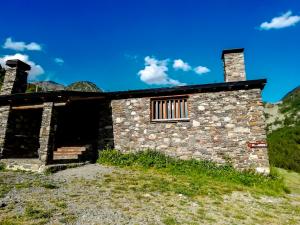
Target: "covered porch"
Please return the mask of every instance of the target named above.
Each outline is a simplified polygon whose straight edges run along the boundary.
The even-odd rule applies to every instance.
[[[0,157],[1,161],[7,164],[13,165],[18,163],[26,166],[28,164],[41,168],[47,165],[77,162],[93,161],[97,155],[100,119],[103,108],[103,96],[99,93],[89,93],[60,91],[53,93],[40,93],[18,94],[7,96],[0,96],[0,124],[2,128],[0,135]]]

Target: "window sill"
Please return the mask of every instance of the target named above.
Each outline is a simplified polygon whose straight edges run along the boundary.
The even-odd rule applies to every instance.
[[[190,118],[183,118],[181,119],[155,119],[151,120],[151,123],[172,123],[185,122],[189,122],[190,120]]]

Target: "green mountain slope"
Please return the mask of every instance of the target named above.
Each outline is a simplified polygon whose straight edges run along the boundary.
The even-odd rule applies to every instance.
[[[298,86],[298,87],[294,89],[285,96],[284,95],[283,102],[281,109],[280,109],[282,113],[289,113],[293,118],[298,119],[299,119],[300,107],[300,86]]]
[[[300,120],[300,86],[298,86],[298,87],[294,89],[282,98],[282,99],[283,100],[278,103],[274,104],[268,104],[268,102],[265,106],[265,110],[266,120],[268,125],[267,129],[268,133],[270,133],[275,130],[286,126],[293,126],[299,122]]]
[[[278,104],[270,105],[270,104],[266,106],[266,114],[268,125],[268,134],[269,156],[271,165],[295,171],[300,172],[300,86],[293,90],[283,97],[282,101]]]

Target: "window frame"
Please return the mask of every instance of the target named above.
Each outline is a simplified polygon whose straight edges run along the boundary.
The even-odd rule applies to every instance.
[[[170,123],[185,122],[189,122],[190,120],[189,115],[190,117],[190,108],[189,99],[189,95],[173,95],[171,96],[167,96],[151,97],[150,100],[150,121],[153,123]],[[184,100],[182,99],[186,100],[186,104],[187,116],[186,118],[182,118],[166,119],[155,119],[153,118],[154,114],[153,108],[154,106],[154,101],[175,100]]]

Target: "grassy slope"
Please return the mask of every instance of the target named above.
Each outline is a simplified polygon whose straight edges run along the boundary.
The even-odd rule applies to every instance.
[[[270,162],[272,166],[279,167],[300,172],[300,86],[289,93],[283,98],[282,103],[279,107],[281,114],[285,115],[285,119],[279,123],[282,123],[282,128],[276,130],[269,134],[268,133],[269,154]]]
[[[160,174],[164,179],[156,178],[152,184],[149,184],[149,188],[157,189],[163,191],[172,191],[179,194],[184,194],[189,196],[230,193],[235,190],[246,191],[270,195],[278,195],[283,194],[287,190],[282,181],[275,172],[268,177],[251,173],[252,172],[239,172],[227,165],[223,166],[218,166],[213,163],[205,161],[189,160],[180,160],[165,156],[160,153],[152,151],[146,151],[135,153],[123,154],[114,150],[105,150],[100,152],[98,163],[120,166],[126,166],[135,169],[151,170],[153,173]]]
[[[300,196],[300,175],[299,173],[278,168],[279,169],[277,169],[279,173],[283,178],[284,176],[284,181],[288,188],[290,189],[291,193],[299,194]]]
[[[169,225],[176,224],[261,224],[298,224],[300,212],[300,199],[299,195],[295,195],[271,196],[266,195],[257,188],[233,185],[228,182],[219,182],[213,179],[205,179],[201,178],[201,185],[198,192],[185,192],[189,187],[197,184],[197,180],[188,181],[182,177],[174,176],[156,169],[146,169],[130,167],[125,167],[126,173],[116,173],[106,176],[102,188],[107,190],[111,190],[114,196],[124,196],[131,201],[136,203],[135,198],[147,205],[153,205],[163,211],[163,224]],[[141,207],[138,203],[135,207]],[[281,170],[283,175],[285,170]],[[293,182],[287,182],[289,185]],[[294,180],[291,176],[289,179]],[[293,188],[293,191],[297,189]]]
[[[290,127],[291,126],[284,127],[274,131],[270,134],[268,136],[269,152],[270,164],[274,166],[290,170],[293,170],[300,173],[300,123],[294,126]]]

